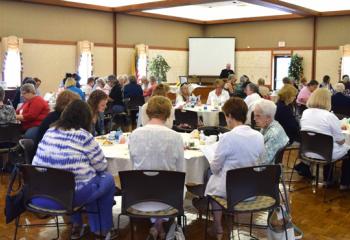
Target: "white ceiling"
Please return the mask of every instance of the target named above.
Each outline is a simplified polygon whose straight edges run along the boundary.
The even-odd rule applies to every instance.
[[[281,1],[289,3],[300,6],[306,8],[321,12],[334,11],[350,10],[350,0],[281,0]]]
[[[70,2],[80,3],[87,4],[100,6],[107,7],[118,7],[131,5],[135,4],[139,4],[153,2],[164,1],[162,0],[65,0],[63,1]]]
[[[177,17],[186,18],[203,21],[208,21],[230,19],[234,19],[256,17],[272,16],[281,15],[285,15],[290,14],[283,11],[246,3],[237,1],[224,1],[222,2],[218,2],[206,4],[192,5],[159,9],[151,10],[147,10],[143,12],[158,14]]]

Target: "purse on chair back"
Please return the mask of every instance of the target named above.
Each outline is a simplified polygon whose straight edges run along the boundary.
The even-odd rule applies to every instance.
[[[11,174],[8,188],[6,196],[5,206],[5,210],[6,224],[10,223],[25,211],[24,198],[24,188],[21,176],[19,170],[17,166],[15,166]],[[16,184],[16,179],[18,179],[18,188],[14,190],[15,182]]]

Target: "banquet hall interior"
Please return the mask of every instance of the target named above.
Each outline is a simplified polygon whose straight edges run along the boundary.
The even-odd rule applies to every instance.
[[[331,240],[350,240],[350,66],[350,1],[340,0],[37,0],[0,0],[0,210],[0,240],[93,239],[179,239],[202,240],[206,239]]]

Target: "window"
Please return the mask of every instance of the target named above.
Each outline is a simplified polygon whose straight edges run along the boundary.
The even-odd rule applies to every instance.
[[[350,75],[350,56],[346,56],[342,58],[342,75]]]
[[[3,75],[6,88],[7,87],[16,87],[20,86],[21,82],[21,67],[22,69],[21,62],[21,56],[18,50],[11,49],[10,48],[6,54],[4,61]]]
[[[78,69],[78,73],[81,78],[80,83],[82,85],[86,85],[87,83],[87,79],[92,76],[92,56],[91,52],[83,52],[81,55]]]

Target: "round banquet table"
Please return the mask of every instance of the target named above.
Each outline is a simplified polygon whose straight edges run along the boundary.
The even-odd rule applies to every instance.
[[[204,126],[219,126],[219,112],[221,111],[221,107],[215,108],[213,106],[207,105],[203,105],[201,106],[196,106],[192,107],[186,106],[183,108],[184,110],[189,111],[197,112],[198,117],[202,117]],[[206,109],[204,109],[205,107],[206,106]]]
[[[128,148],[128,144],[119,144],[115,142],[111,145],[103,145],[104,140],[100,140],[97,136],[96,140],[99,143],[108,163],[108,167],[107,171],[115,176],[119,175],[119,171],[129,170],[133,170],[133,165],[130,156]],[[209,163],[201,151],[196,149],[194,150],[185,150],[184,154],[185,162],[186,179],[186,183],[203,184],[204,175],[209,167]],[[185,133],[181,133],[183,138],[184,142],[194,141],[197,146],[199,144],[197,139],[191,139],[190,134]]]

